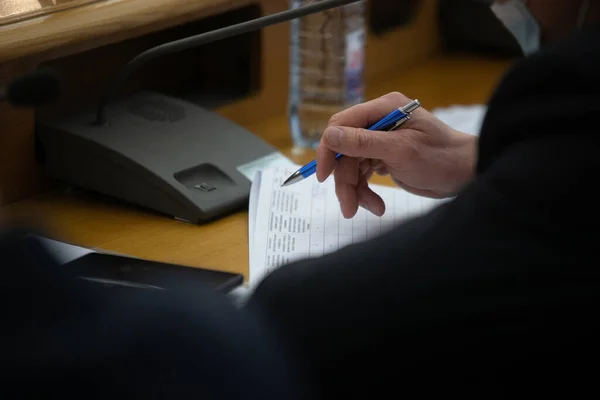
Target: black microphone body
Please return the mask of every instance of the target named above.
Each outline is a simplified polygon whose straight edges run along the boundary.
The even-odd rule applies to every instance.
[[[127,63],[109,87],[106,93],[100,101],[97,112],[96,124],[101,126],[108,123],[105,110],[107,105],[114,97],[119,89],[135,71],[148,62],[168,54],[193,48],[199,46],[260,29],[338,7],[360,2],[365,0],[322,0],[313,4],[259,18],[216,30],[171,42],[150,49],[142,53]]]

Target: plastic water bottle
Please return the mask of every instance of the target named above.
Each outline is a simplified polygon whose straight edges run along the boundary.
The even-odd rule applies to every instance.
[[[291,24],[291,55],[289,106],[289,118],[293,144],[296,149],[313,148],[317,146],[331,116],[344,109],[364,101],[365,34],[364,2],[359,2],[295,20]],[[291,7],[296,8],[320,0],[291,0]]]

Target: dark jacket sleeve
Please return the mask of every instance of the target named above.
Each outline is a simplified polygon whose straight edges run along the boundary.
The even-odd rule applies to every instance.
[[[587,68],[589,52],[598,55],[598,34],[594,40],[572,44],[525,61],[510,72],[491,101],[489,114],[482,134],[477,178],[452,201],[424,216],[406,223],[384,236],[320,258],[298,262],[278,269],[258,287],[248,306],[260,310],[286,340],[307,377],[325,398],[341,398],[362,393],[373,399],[388,392],[417,394],[421,398],[452,394],[476,398],[503,398],[517,392],[536,396],[586,390],[594,385],[581,361],[595,354],[598,329],[589,317],[597,307],[600,271],[595,260],[600,217],[592,191],[600,171],[595,107],[599,101],[590,97],[600,76],[600,68]],[[539,71],[544,65],[561,65],[562,77]],[[566,76],[577,81],[573,86],[554,83]]]
[[[2,339],[0,343],[0,380],[4,393],[21,398],[130,398],[163,399],[198,398],[231,400],[252,399],[307,399],[292,364],[267,327],[251,314],[236,310],[226,297],[195,287],[177,293],[132,289],[118,290],[76,279],[61,268],[38,240],[27,232],[10,231],[0,235],[0,262],[3,272],[0,288],[2,308]]]

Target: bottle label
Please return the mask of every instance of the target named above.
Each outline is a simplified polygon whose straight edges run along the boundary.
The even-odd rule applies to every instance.
[[[346,39],[346,100],[346,104],[352,104],[359,103],[364,101],[364,78],[365,56],[365,33],[364,29],[359,29],[347,34]]]

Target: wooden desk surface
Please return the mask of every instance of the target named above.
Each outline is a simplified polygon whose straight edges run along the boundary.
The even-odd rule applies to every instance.
[[[0,26],[11,24],[58,12],[104,0],[0,0]]]
[[[30,57],[41,59],[57,58],[115,42],[186,22],[199,19],[205,16],[251,4],[251,0],[83,0],[59,1],[57,5],[47,5],[52,0],[18,0],[19,7],[24,10],[22,14],[9,12],[7,2],[6,21],[0,20],[0,62]],[[46,5],[36,10],[24,3],[33,2]],[[5,24],[19,19],[20,17],[35,16],[16,23]]]
[[[241,212],[205,226],[194,226],[99,198],[88,194],[66,194],[53,191],[5,207],[0,210],[0,217],[24,223],[31,227],[42,230],[57,239],[83,246],[155,260],[242,273],[247,276],[248,266],[248,221],[246,212]],[[374,98],[391,91],[400,91],[413,98],[419,98],[425,108],[430,109],[458,104],[485,103],[503,73],[509,65],[508,61],[458,57],[439,57],[395,76],[391,76],[368,85],[368,98]],[[290,141],[287,118],[284,115],[245,127],[264,138],[298,163],[303,163],[313,158],[312,151],[300,156],[291,156],[290,151]],[[384,184],[389,182],[380,178],[375,182]]]

